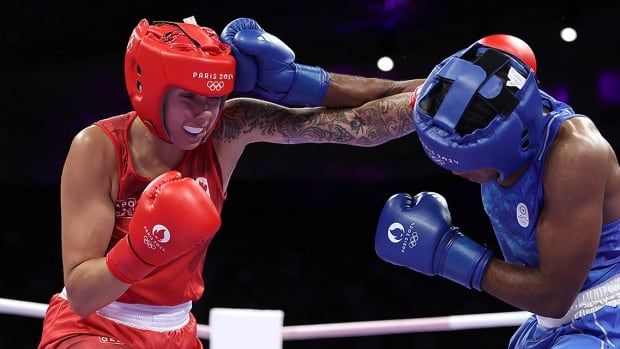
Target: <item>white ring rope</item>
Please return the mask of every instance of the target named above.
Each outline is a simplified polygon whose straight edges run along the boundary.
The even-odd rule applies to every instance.
[[[5,314],[18,315],[32,317],[43,318],[45,314],[48,304],[37,303],[28,301],[22,301],[4,298],[0,298],[0,314]]]
[[[310,325],[284,326],[282,330],[282,340],[295,340],[382,335],[404,333],[444,331],[502,327],[518,326],[533,314],[525,311],[486,313],[419,318],[352,322],[316,324]],[[8,314],[43,318],[48,305],[39,303],[0,298],[0,314]],[[198,336],[203,339],[209,339],[210,330],[208,325],[198,324],[197,328]]]

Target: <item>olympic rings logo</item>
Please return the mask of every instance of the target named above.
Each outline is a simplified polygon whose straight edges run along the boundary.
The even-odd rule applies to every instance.
[[[414,231],[408,243],[410,249],[416,246],[419,239],[419,237],[418,233]]]
[[[144,238],[143,240],[146,246],[150,249],[156,249],[157,246],[154,244],[148,236],[144,236]]]
[[[220,91],[224,86],[224,81],[215,81],[210,80],[206,84],[210,91]]]
[[[153,225],[152,231],[149,231],[146,226],[144,228],[145,234],[143,237],[143,241],[147,248],[152,249],[159,249],[165,252],[165,249],[163,245],[170,241],[171,236],[170,232],[166,226],[159,224]]]

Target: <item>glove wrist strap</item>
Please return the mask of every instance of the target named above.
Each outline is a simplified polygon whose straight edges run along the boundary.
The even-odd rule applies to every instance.
[[[443,255],[438,255],[440,259],[440,263],[436,265],[439,275],[451,280],[468,288],[473,288],[479,291],[483,291],[481,285],[484,274],[492,256],[491,251],[459,232],[454,228],[453,234],[448,234],[450,241],[445,244]]]
[[[328,73],[320,67],[308,66],[299,64],[295,64],[296,71],[295,74],[295,78],[292,83],[289,91],[282,101],[284,103],[290,105],[304,106],[311,107],[320,106],[329,86],[330,81],[330,77]]]
[[[115,246],[111,249],[106,256],[106,264],[112,275],[121,281],[130,284],[143,278],[155,268],[155,267],[141,260],[134,252],[130,244],[127,235],[123,239],[119,240]]]

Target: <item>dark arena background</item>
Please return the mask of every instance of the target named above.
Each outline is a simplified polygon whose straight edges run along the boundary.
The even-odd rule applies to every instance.
[[[199,23],[219,31],[236,17],[252,17],[295,51],[298,63],[321,66],[328,71],[400,80],[425,77],[437,62],[485,35],[503,33],[516,35],[527,41],[537,54],[539,78],[543,89],[592,118],[617,152],[620,148],[620,20],[620,6],[614,1],[543,2],[539,1],[356,0],[310,1],[113,1],[58,2],[25,0],[3,4],[1,109],[0,145],[2,152],[0,188],[4,198],[0,236],[0,297],[44,303],[63,287],[61,254],[59,182],[63,161],[74,134],[95,120],[131,110],[123,79],[123,57],[129,34],[141,18],[178,21],[193,15]],[[292,145],[250,144],[232,178],[223,212],[223,225],[210,247],[205,268],[206,292],[192,309],[199,323],[207,324],[209,311],[213,307],[283,309],[285,326],[292,325],[411,318],[518,310],[484,293],[469,290],[442,278],[427,276],[380,261],[374,251],[374,232],[381,206],[392,193],[430,191],[442,193],[450,204],[453,220],[469,236],[501,255],[481,205],[478,185],[451,175],[427,160],[415,134],[371,148],[331,145]],[[515,327],[283,342],[285,349],[320,348],[449,348],[464,344],[471,348],[505,348]],[[0,348],[35,348],[40,336],[42,319],[0,314]],[[392,56],[395,68],[388,72],[378,70],[376,62],[381,56]],[[578,31],[574,42],[564,42],[559,33],[567,25]]]

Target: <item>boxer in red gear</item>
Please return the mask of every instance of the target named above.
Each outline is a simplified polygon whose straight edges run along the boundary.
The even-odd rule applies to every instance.
[[[411,108],[407,104],[412,92],[423,80],[393,81],[329,73],[329,85],[322,101],[324,108],[289,108],[257,99],[241,98],[226,100],[236,81],[236,62],[229,46],[221,42],[213,30],[193,24],[170,22],[150,23],[143,19],[132,32],[125,57],[125,76],[127,88],[134,111],[100,120],[82,130],[74,137],[63,167],[61,182],[62,254],[65,288],[52,296],[45,318],[39,348],[203,348],[196,334],[196,321],[191,311],[192,302],[199,300],[205,290],[202,272],[208,246],[220,223],[219,219],[232,173],[246,146],[256,142],[288,144],[309,143],[336,143],[368,147],[378,145],[412,132]],[[277,45],[262,53],[266,56],[279,49]],[[266,81],[268,72],[261,72],[261,78]]]

